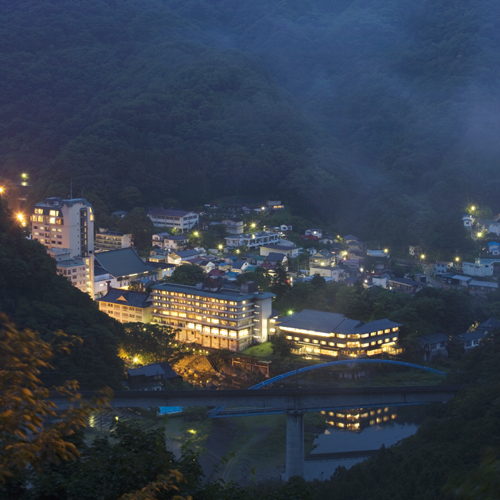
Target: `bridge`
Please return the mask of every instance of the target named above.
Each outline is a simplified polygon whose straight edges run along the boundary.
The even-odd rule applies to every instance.
[[[360,360],[346,361],[342,360],[306,367],[280,375],[252,387],[248,390],[200,390],[178,391],[117,391],[109,405],[114,408],[131,407],[193,406],[204,407],[214,407],[212,417],[251,415],[254,408],[256,413],[287,413],[286,450],[286,479],[295,476],[304,476],[304,427],[303,416],[308,411],[317,411],[334,408],[352,408],[374,406],[397,406],[435,402],[446,402],[455,396],[461,387],[456,385],[446,386],[374,387],[340,388],[286,388],[268,389],[268,385],[295,375],[329,366],[365,363],[391,364],[426,370],[444,376],[445,373],[426,367],[398,361],[382,360]],[[51,399],[61,411],[68,408],[72,405],[63,397],[55,395]],[[82,392],[83,399],[90,400],[96,394],[92,392]],[[239,412],[233,410],[220,414],[226,407],[239,408]]]
[[[461,386],[417,386],[415,387],[378,387],[318,389],[312,388],[289,389],[245,390],[234,390],[146,391],[116,391],[110,404],[112,408],[133,407],[189,406],[223,406],[247,408],[251,407],[276,409],[287,414],[286,449],[286,479],[295,476],[304,476],[304,428],[303,417],[306,411],[315,411],[325,408],[341,407],[352,408],[375,405],[396,406],[411,404],[424,404],[432,402],[446,402],[455,396]],[[65,398],[54,396],[52,400],[60,410],[67,409],[71,404]],[[84,399],[91,399],[96,393],[82,392]]]

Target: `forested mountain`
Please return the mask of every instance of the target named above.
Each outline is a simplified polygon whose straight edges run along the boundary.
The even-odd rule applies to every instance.
[[[56,274],[56,264],[53,258],[48,255],[45,248],[38,242],[26,239],[23,229],[5,206],[5,203],[0,196],[0,312],[7,314],[20,329],[28,328],[39,332],[45,342],[54,342],[54,332],[61,330],[67,335],[76,336],[82,339],[82,344],[76,343],[69,355],[59,354],[52,362],[55,370],[43,374],[43,378],[49,386],[61,384],[66,380],[77,380],[84,389],[93,389],[108,386],[120,388],[124,370],[123,362],[118,356],[118,343],[124,334],[122,325],[99,310],[95,302],[86,294],[77,289],[64,277]]]
[[[67,195],[71,177],[75,192],[83,192],[100,211],[156,205],[189,206],[227,195],[277,195],[301,212],[318,213],[328,226],[397,244],[420,242],[447,247],[455,246],[460,214],[466,203],[485,204],[500,211],[497,194],[500,183],[499,98],[496,91],[499,77],[499,7],[491,0],[281,0],[274,2],[259,0],[160,0],[16,1],[0,0],[0,62],[4,70],[0,88],[0,171],[13,179],[22,170],[29,170],[36,184],[31,201],[50,195]]]

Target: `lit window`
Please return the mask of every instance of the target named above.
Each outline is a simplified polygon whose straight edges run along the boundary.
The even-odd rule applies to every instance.
[[[310,342],[310,340],[311,339],[307,338],[302,339],[305,341],[303,342]]]
[[[286,336],[287,341],[288,340],[292,340],[292,336]]]
[[[298,341],[301,339],[298,337],[294,337],[294,341]]]

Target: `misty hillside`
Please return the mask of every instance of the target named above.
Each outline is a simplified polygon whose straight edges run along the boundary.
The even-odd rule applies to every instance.
[[[497,193],[500,186],[500,98],[497,91],[500,59],[498,55],[500,10],[493,0],[322,0],[240,1],[164,0],[12,1],[0,0],[0,55],[3,72],[0,96],[0,172],[14,179],[20,170],[28,170],[35,181],[33,201],[48,195],[65,195],[72,177],[75,190],[83,192],[99,208],[110,210],[156,205],[192,206],[225,195],[279,195],[299,213],[318,213],[329,226],[396,244],[421,242],[451,248],[460,233],[459,215],[467,202],[482,203],[500,212]]]

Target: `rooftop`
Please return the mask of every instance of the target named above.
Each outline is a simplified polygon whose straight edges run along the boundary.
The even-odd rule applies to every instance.
[[[138,256],[131,247],[121,249],[97,253],[95,254],[95,259],[101,267],[115,277],[124,276],[128,276],[136,274],[140,274],[154,270],[154,268],[144,263]]]
[[[184,285],[172,283],[161,283],[152,287],[153,290],[165,291],[169,291],[178,293],[182,293],[204,297],[214,298],[215,297],[221,299],[240,302],[245,300],[256,299],[271,298],[275,296],[273,293],[259,292],[248,294],[241,294],[239,290],[231,290],[224,288],[217,292],[211,292],[208,290],[202,290],[198,289],[194,286]]]
[[[118,304],[132,306],[130,307],[145,308],[151,306],[151,302],[149,300],[149,294],[142,292],[137,292],[120,289],[110,288],[107,294],[100,298],[96,299],[97,302],[102,302]]]

